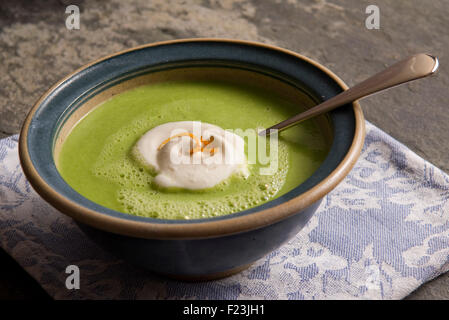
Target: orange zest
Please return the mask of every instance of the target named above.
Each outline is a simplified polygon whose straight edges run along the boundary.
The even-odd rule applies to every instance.
[[[203,152],[205,151],[209,151],[210,155],[215,155],[213,154],[219,150],[216,148],[208,148],[207,146],[214,141],[214,137],[212,135],[209,140],[203,140],[202,135],[199,140],[194,134],[188,132],[184,132],[170,137],[162,142],[157,149],[158,151],[162,149],[163,146],[173,139],[179,137],[185,136],[189,136],[195,143],[195,145],[190,151],[191,156],[194,153],[199,151]]]
[[[202,136],[201,135],[200,139],[203,146],[201,148],[201,152],[204,152],[205,149],[207,149],[207,145],[208,145],[214,141],[214,136],[212,136],[208,139],[210,140],[203,140]],[[214,147],[213,149],[215,149]]]
[[[218,151],[218,148],[213,148],[211,149],[205,148],[205,150],[209,150],[210,155],[213,156],[215,153],[216,152]]]
[[[201,143],[197,137],[191,133],[187,132],[182,133],[172,136],[162,142],[159,146],[157,150],[159,150],[166,144],[171,140],[177,137],[185,136],[189,136],[191,138],[195,141],[196,145],[195,149],[200,148]],[[196,151],[192,151],[191,149],[191,153],[197,152]]]

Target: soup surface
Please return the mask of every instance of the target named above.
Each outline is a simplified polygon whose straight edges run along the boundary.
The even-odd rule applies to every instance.
[[[301,111],[299,106],[263,90],[253,87],[217,81],[173,81],[141,86],[114,96],[87,114],[73,129],[64,142],[58,155],[58,170],[69,185],[83,196],[101,205],[122,212],[140,216],[168,219],[188,219],[205,218],[228,214],[254,207],[281,196],[307,179],[319,166],[327,154],[328,146],[315,121],[310,120],[279,134],[277,165],[271,174],[261,174],[261,169],[269,167],[271,163],[248,163],[249,176],[234,175],[212,188],[200,190],[162,189],[154,183],[155,172],[138,161],[133,155],[133,149],[140,137],[149,130],[164,123],[189,120],[209,123],[225,129],[240,129],[244,132],[268,127]],[[248,136],[244,136],[246,156],[250,152]],[[268,148],[266,154],[270,154],[269,142],[265,141]]]

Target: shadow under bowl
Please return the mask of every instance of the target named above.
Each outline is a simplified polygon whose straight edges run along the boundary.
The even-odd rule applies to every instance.
[[[90,238],[118,256],[132,263],[158,273],[185,280],[207,280],[227,276],[240,271],[286,242],[299,232],[310,219],[322,200],[349,172],[360,155],[365,135],[363,114],[358,103],[350,104],[319,117],[315,121],[330,144],[329,153],[319,168],[305,181],[289,192],[262,205],[228,215],[204,219],[182,220],[169,220],[140,217],[112,210],[91,201],[73,190],[63,179],[57,169],[58,156],[63,143],[73,127],[90,111],[115,95],[139,86],[159,82],[181,80],[222,80],[253,85],[307,108],[332,97],[347,88],[339,78],[323,66],[301,55],[284,49],[253,42],[223,39],[186,39],[149,44],[107,56],[83,67],[58,82],[43,95],[31,110],[22,128],[19,143],[19,155],[24,172],[34,189],[49,203],[63,213],[73,218]]]

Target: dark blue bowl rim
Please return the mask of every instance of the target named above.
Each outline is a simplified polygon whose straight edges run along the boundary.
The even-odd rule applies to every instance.
[[[180,62],[184,63],[203,61],[218,65],[228,62],[244,65],[280,74],[297,83],[306,87],[316,100],[325,100],[339,93],[346,88],[343,82],[328,70],[309,59],[284,49],[252,42],[223,39],[187,39],[153,44],[132,49],[103,58],[76,71],[52,87],[36,104],[31,111],[23,127],[20,144],[26,145],[21,151],[21,162],[32,185],[46,200],[53,200],[53,192],[71,203],[110,217],[152,224],[174,224],[179,225],[218,222],[252,214],[277,207],[298,197],[316,187],[331,176],[337,174],[339,182],[342,178],[342,164],[346,161],[345,167],[352,166],[360,152],[361,146],[360,140],[364,137],[364,127],[360,132],[360,119],[364,120],[359,105],[355,103],[333,111],[329,115],[332,121],[334,138],[329,154],[319,168],[304,182],[289,192],[267,203],[253,208],[228,215],[204,219],[182,220],[167,220],[136,216],[116,211],[102,206],[82,196],[70,187],[61,177],[53,160],[53,144],[62,118],[79,98],[93,90],[129,73],[147,68],[169,66]],[[43,182],[51,192],[38,191]],[[58,208],[62,208],[54,201],[48,201]],[[348,153],[353,153],[352,160],[348,159]],[[30,161],[22,161],[25,156]],[[347,167],[344,172],[350,172]]]

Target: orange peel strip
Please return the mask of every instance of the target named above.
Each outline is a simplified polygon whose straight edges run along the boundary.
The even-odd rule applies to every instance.
[[[194,140],[196,145],[195,146],[195,147],[190,150],[190,154],[192,155],[194,153],[199,151],[203,152],[208,149],[210,154],[213,155],[219,149],[215,148],[210,149],[206,146],[208,145],[214,141],[214,137],[212,135],[209,140],[203,140],[202,136],[201,135],[200,140],[193,134],[188,132],[184,132],[170,137],[162,142],[157,149],[158,151],[162,149],[162,147],[166,144],[171,140],[175,138],[184,136],[188,136]]]
[[[193,134],[188,132],[184,132],[184,133],[177,134],[173,136],[170,137],[162,142],[159,146],[157,150],[159,151],[161,148],[171,140],[177,137],[186,136],[188,136],[194,140],[196,144],[196,147],[190,151],[191,154],[197,151],[202,148],[200,148],[201,143],[199,139],[194,135]]]
[[[218,148],[212,148],[212,150],[211,148],[209,152],[212,157],[215,153],[216,152],[218,151]]]
[[[210,140],[203,140],[202,136],[201,135],[200,139],[203,146],[201,148],[201,152],[205,152],[203,151],[206,150],[208,145],[214,141],[214,136],[212,136],[208,139]]]

